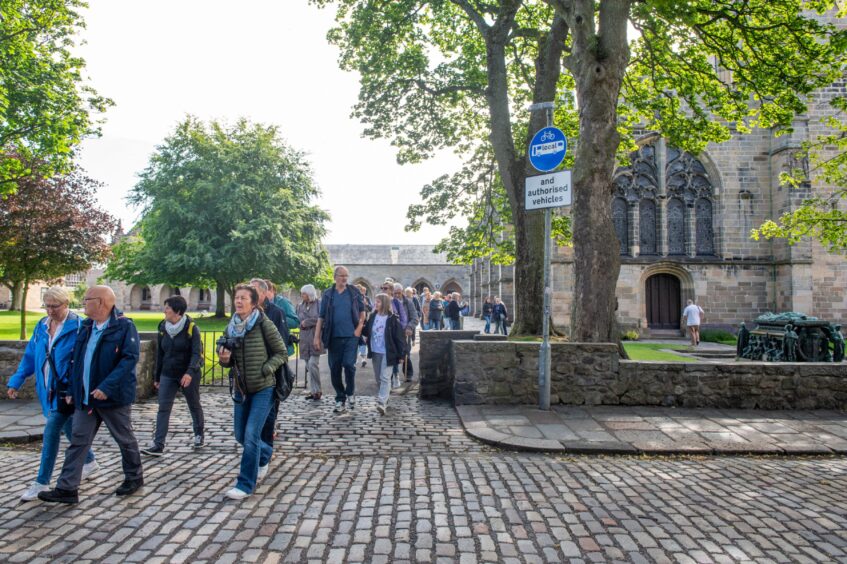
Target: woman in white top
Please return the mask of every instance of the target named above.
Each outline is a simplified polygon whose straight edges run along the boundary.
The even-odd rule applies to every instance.
[[[377,408],[381,415],[385,414],[391,387],[390,382],[391,375],[388,367],[396,366],[402,359],[405,353],[405,345],[404,332],[397,315],[393,313],[391,299],[386,293],[380,293],[375,298],[375,310],[369,319],[363,332],[368,348],[368,358],[372,358],[372,364],[376,381],[379,387],[377,402]]]

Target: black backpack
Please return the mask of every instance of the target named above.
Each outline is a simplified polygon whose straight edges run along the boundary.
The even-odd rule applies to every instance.
[[[285,401],[290,395],[294,387],[295,381],[295,376],[290,370],[286,360],[274,373],[275,380],[274,395],[275,399],[280,402]],[[272,352],[268,346],[268,344],[263,323],[260,324],[268,358],[272,357]],[[284,325],[287,329],[287,324]]]

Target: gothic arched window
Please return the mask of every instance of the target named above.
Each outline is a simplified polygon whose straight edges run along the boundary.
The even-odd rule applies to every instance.
[[[629,253],[629,246],[628,229],[629,225],[628,221],[627,204],[623,198],[617,197],[613,199],[612,212],[612,218],[616,234],[620,243],[620,255],[626,255]]]
[[[697,255],[714,255],[714,249],[713,214],[713,208],[711,200],[703,198],[699,198],[696,204],[696,249]]]
[[[668,201],[667,208],[668,234],[668,255],[684,255],[686,239],[685,232],[685,206],[681,199],[677,198],[672,198]]]
[[[653,255],[657,254],[657,238],[656,205],[654,200],[642,199],[639,205],[639,213],[640,253],[646,255]]]
[[[612,203],[612,215],[618,237],[621,241],[622,255],[627,253],[621,234],[622,226],[629,228],[629,217],[621,214],[621,203],[633,205],[638,217],[633,220],[639,231],[638,241],[641,255],[686,255],[692,244],[697,255],[714,255],[716,251],[714,239],[714,227],[715,197],[711,180],[703,163],[692,155],[677,148],[669,146],[663,141],[654,141],[642,146],[630,155],[631,165],[617,169],[615,176],[615,188]]]

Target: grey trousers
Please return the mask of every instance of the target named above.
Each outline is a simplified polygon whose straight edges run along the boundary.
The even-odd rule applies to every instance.
[[[312,394],[321,393],[320,369],[319,366],[320,356],[316,355],[311,355],[306,362],[306,372],[308,376],[309,385],[309,389]]]
[[[66,452],[62,470],[57,482],[57,487],[66,490],[78,490],[86,455],[90,448],[101,423],[105,423],[111,435],[120,448],[123,468],[126,480],[137,480],[142,478],[141,454],[131,426],[131,405],[112,408],[77,408],[73,417],[71,443]]]
[[[155,436],[153,441],[155,445],[164,448],[169,426],[169,421],[174,401],[180,386],[181,377],[177,378],[163,375],[160,380],[158,392],[158,402],[159,408],[157,414]],[[200,383],[199,378],[195,377],[187,388],[182,388],[192,418],[194,435],[204,435],[204,415],[200,400]]]

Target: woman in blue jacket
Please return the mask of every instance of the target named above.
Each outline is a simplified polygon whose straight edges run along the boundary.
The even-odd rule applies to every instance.
[[[59,448],[60,436],[63,431],[70,442],[73,410],[73,405],[63,409],[64,398],[69,388],[69,376],[68,369],[80,324],[80,318],[74,313],[69,311],[69,295],[62,287],[50,287],[43,296],[47,316],[40,320],[36,326],[17,370],[10,378],[8,386],[8,397],[14,399],[27,377],[34,375],[37,395],[47,421],[44,432],[40,466],[36,480],[21,496],[22,502],[36,499],[39,492],[48,490]],[[89,450],[83,470],[83,479],[87,478],[99,468],[93,453]]]

